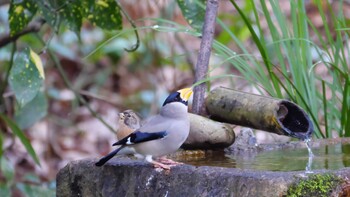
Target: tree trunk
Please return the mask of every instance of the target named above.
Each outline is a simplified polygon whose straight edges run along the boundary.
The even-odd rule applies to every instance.
[[[213,40],[215,28],[215,24],[218,7],[218,0],[208,0],[206,7],[205,19],[203,28],[202,33],[202,38],[196,65],[195,70],[196,70],[195,75],[195,81],[197,82],[205,78],[207,74],[208,70],[209,61],[211,53],[211,48]],[[194,92],[192,110],[193,113],[202,115],[205,114],[204,97],[205,96],[206,84],[202,83],[194,88]]]

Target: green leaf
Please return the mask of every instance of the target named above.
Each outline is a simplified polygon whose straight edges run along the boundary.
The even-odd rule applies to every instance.
[[[61,1],[61,2],[66,4],[62,6],[64,7],[58,11],[58,13],[62,18],[64,23],[67,24],[68,28],[75,32],[78,36],[80,34],[80,30],[82,25],[83,15],[82,16],[83,10],[84,9],[81,5],[81,1],[75,0],[73,1]]]
[[[30,0],[11,0],[8,18],[9,16],[10,35],[12,36],[21,31],[25,28],[32,19],[35,14],[37,11],[37,6],[34,1]]]
[[[60,17],[58,13],[57,15],[56,9],[57,5],[52,3],[56,3],[56,1],[37,1],[38,9],[38,11],[42,16],[45,19],[46,23],[50,25],[56,32],[58,32],[60,23],[61,22],[59,19]]]
[[[47,115],[48,104],[47,99],[44,94],[44,93],[40,91],[32,101],[31,101],[23,107],[18,109],[18,110],[15,115],[15,120],[19,127],[19,128],[24,129],[29,127]]]
[[[95,25],[107,30],[117,30],[122,29],[122,18],[121,14],[120,9],[115,0],[78,0],[70,1],[58,0],[56,1],[38,1],[39,11],[43,16],[48,23],[58,31],[60,24],[65,24],[69,29],[73,31],[79,36],[83,20],[85,18]]]
[[[6,116],[2,114],[0,114],[0,118],[2,118],[5,123],[9,126],[12,131],[20,140],[26,149],[29,154],[33,159],[36,163],[37,164],[40,166],[40,162],[30,142],[23,133],[20,129],[16,124],[15,122],[10,119]]]
[[[14,62],[14,64],[10,72],[9,83],[16,96],[16,99],[21,107],[30,102],[35,97],[42,86],[44,77],[43,67],[40,59],[38,55],[31,50],[30,48],[26,48],[23,53],[18,54]]]
[[[200,32],[202,31],[202,28],[204,23],[205,13],[205,9],[201,6],[199,5],[199,1],[200,3],[204,5],[206,1],[204,0],[176,0],[180,8],[183,15],[190,26]],[[198,1],[198,3],[196,2],[197,1]]]
[[[45,78],[42,62],[38,54],[37,54],[33,51],[30,48],[30,59],[31,61],[34,65],[38,71],[39,72],[39,76],[43,79]]]
[[[82,24],[83,16],[83,11],[85,8],[82,3],[86,1],[76,0],[68,1],[62,0],[59,0],[55,1],[38,1],[37,3],[39,8],[39,12],[44,18],[50,26],[54,28],[57,33],[61,24],[65,24],[67,28],[73,31],[78,35],[79,35]]]
[[[120,11],[120,9],[115,0],[97,0],[94,4],[90,4],[91,6],[89,9],[89,11],[85,17],[95,25],[107,30],[118,30],[122,29],[122,17]]]

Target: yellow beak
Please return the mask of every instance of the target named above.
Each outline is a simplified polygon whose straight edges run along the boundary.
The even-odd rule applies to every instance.
[[[188,101],[193,92],[191,88],[186,88],[176,91],[180,93],[181,100],[182,98],[184,101]]]

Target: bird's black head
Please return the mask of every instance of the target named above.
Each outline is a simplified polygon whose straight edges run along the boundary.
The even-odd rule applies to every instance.
[[[187,107],[188,101],[183,101],[185,100],[181,99],[180,94],[179,92],[174,92],[170,94],[166,99],[163,104],[163,106],[164,106],[169,103],[174,102],[180,102],[186,105]]]
[[[175,102],[179,102],[185,104],[187,107],[189,97],[191,96],[192,92],[193,91],[189,88],[184,88],[186,89],[182,89],[176,92],[172,92],[166,99],[163,104],[163,106],[164,106],[169,103]]]

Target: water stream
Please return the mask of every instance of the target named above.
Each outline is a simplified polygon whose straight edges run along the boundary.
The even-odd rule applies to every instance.
[[[305,142],[308,152],[308,161],[305,169],[305,173],[309,174],[313,173],[312,168],[312,164],[314,156],[314,155],[311,148],[311,138],[308,138],[303,141]]]

